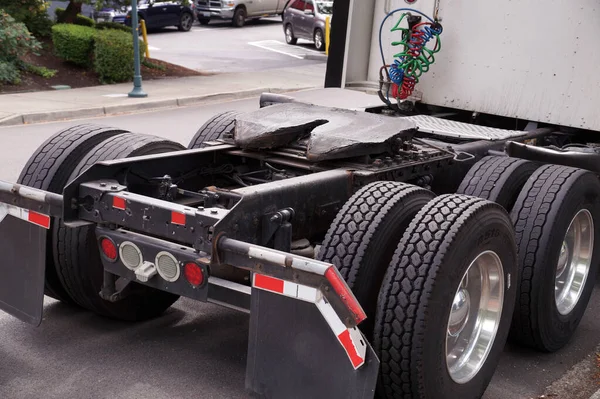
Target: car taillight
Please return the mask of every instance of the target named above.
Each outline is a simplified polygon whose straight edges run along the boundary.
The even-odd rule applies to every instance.
[[[192,285],[197,287],[203,284],[204,280],[204,274],[202,269],[198,264],[191,262],[187,262],[184,267],[184,275],[188,282]]]
[[[111,239],[104,237],[103,239],[102,237],[100,244],[102,252],[107,259],[111,261],[115,261],[117,258],[118,253],[117,248],[115,244]]]

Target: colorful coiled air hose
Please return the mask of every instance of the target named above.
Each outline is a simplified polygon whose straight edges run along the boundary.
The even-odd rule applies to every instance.
[[[394,14],[398,12],[404,12],[390,32],[400,32],[402,40],[392,42],[392,46],[403,46],[402,51],[394,55],[394,61],[389,67],[388,74],[391,84],[387,94],[389,100],[389,90],[393,97],[402,100],[408,98],[412,93],[421,76],[428,71],[430,67],[435,61],[434,54],[441,50],[441,43],[440,36],[443,30],[440,24],[418,10],[401,8],[387,14],[380,26],[379,41],[383,65],[387,66],[383,52],[381,34],[385,21]],[[417,13],[428,20],[414,24],[408,22],[411,12]],[[436,42],[430,49],[427,45],[433,38]]]

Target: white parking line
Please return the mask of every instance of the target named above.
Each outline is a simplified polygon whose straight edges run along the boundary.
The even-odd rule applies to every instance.
[[[274,45],[277,46],[285,43],[274,40],[264,40],[266,41],[250,42],[247,44],[263,49],[286,55],[299,59],[304,59],[303,55],[299,55],[289,52],[274,48]]]
[[[148,50],[153,51],[160,51],[161,49],[156,47],[150,46],[148,46]]]

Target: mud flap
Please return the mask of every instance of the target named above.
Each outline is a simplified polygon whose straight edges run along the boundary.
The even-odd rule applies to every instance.
[[[36,225],[6,214],[2,215],[2,207],[0,210],[0,309],[26,322],[37,326],[41,325],[43,308],[46,253],[46,238],[47,230]]]
[[[253,288],[252,293],[248,356],[246,376],[246,387],[255,397],[267,399],[283,398],[288,399],[298,398],[361,399],[374,397],[380,362],[371,346],[360,333],[360,337],[366,345],[366,355],[364,363],[356,369],[345,351],[317,306],[313,303],[298,300]]]

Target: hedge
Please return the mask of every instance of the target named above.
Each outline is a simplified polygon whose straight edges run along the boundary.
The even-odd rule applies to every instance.
[[[83,26],[94,27],[96,22],[92,19],[84,16],[80,14],[78,14],[73,24]],[[61,8],[55,8],[55,13],[57,21],[61,21],[61,16],[65,11],[65,9]]]
[[[94,69],[99,75],[101,81],[109,83],[127,81],[132,78],[134,66],[133,39],[131,33],[124,32],[111,29],[100,30],[95,34]],[[140,40],[140,58],[142,58],[145,51],[145,44]]]
[[[132,34],[132,28],[123,24],[112,22],[100,22],[95,25],[95,28],[99,30],[112,29],[126,32],[130,34]]]
[[[52,29],[52,38],[56,54],[62,59],[80,66],[89,67],[91,63],[94,46],[94,36],[97,31],[89,27],[70,24],[55,24]]]

